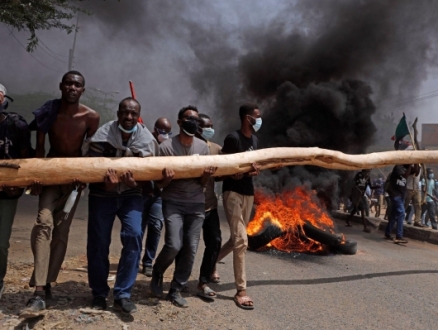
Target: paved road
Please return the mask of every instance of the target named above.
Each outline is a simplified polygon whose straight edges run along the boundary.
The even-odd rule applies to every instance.
[[[350,228],[343,227],[343,222],[338,222],[339,227],[350,239],[357,240],[359,249],[356,256],[289,254],[274,252],[247,252],[247,263],[248,291],[256,306],[255,311],[244,311],[237,308],[231,300],[234,293],[234,288],[231,256],[227,257],[219,269],[222,279],[221,285],[212,286],[220,293],[218,299],[213,304],[207,304],[193,296],[188,298],[191,306],[165,325],[161,319],[162,328],[265,329],[438,329],[438,246],[411,240],[405,247],[382,240],[382,233],[377,231],[370,234],[362,233],[360,224]],[[35,217],[36,198],[26,196],[20,200],[20,206],[14,227],[10,257],[23,262],[32,261],[32,256],[29,247],[29,232]],[[79,206],[71,231],[68,258],[85,254],[86,228],[86,198]],[[199,253],[189,287],[195,291],[201,253]],[[117,224],[114,230],[112,254],[117,255],[120,250]],[[151,312],[147,324],[152,328],[161,328],[159,318]],[[229,237],[229,232],[220,207],[224,239]],[[136,329],[146,328],[134,321],[130,325]],[[148,282],[143,276],[141,280],[147,288]],[[184,322],[177,318],[186,315]],[[204,248],[201,242],[200,250]]]

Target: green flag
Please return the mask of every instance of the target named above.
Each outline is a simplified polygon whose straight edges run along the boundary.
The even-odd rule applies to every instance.
[[[407,135],[410,134],[408,126],[406,120],[405,114],[403,114],[403,116],[400,121],[396,129],[395,134],[395,139],[396,141],[402,139]]]

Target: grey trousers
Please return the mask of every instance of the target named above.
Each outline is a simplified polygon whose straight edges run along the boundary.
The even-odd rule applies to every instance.
[[[15,217],[18,200],[18,199],[0,199],[0,284],[2,283],[6,274],[7,268],[8,254],[8,250],[10,246],[9,241],[11,234],[14,217]]]
[[[199,203],[180,202],[168,200],[163,200],[162,208],[163,212],[165,229],[165,243],[154,264],[153,270],[162,275],[172,263],[175,259],[175,268],[173,278],[171,284],[171,288],[177,290],[182,290],[184,286],[187,282],[191,274],[199,242],[202,227],[205,216],[205,203]]]

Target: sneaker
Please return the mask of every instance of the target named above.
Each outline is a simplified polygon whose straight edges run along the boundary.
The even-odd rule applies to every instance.
[[[106,310],[107,307],[106,298],[102,296],[95,296],[97,297],[93,297],[92,304],[92,308],[96,310]]]
[[[158,272],[153,271],[152,274],[152,276],[150,284],[150,289],[153,295],[157,297],[162,297],[163,293],[163,275],[158,273]]]
[[[143,265],[142,273],[148,277],[152,277],[152,274],[153,270],[152,266],[146,265],[144,267]]]
[[[2,294],[4,292],[4,288],[5,288],[4,282],[0,282],[0,298],[1,300]]]
[[[414,227],[426,228],[427,226],[424,225],[418,222],[414,222]]]
[[[33,318],[39,316],[41,312],[42,311],[46,309],[46,305],[44,300],[42,296],[38,295],[36,295],[30,299],[29,300],[27,304],[25,309],[20,313],[20,317],[23,318]]]
[[[409,242],[405,239],[403,238],[396,238],[395,240],[394,238],[394,243],[399,244],[405,244]]]
[[[390,235],[386,235],[385,233],[384,238],[384,239],[389,240],[393,240],[393,237]]]
[[[171,303],[178,307],[185,308],[189,307],[188,306],[188,302],[181,296],[181,292],[177,290],[173,289],[170,289],[168,294],[167,295],[167,300],[171,301]]]
[[[114,300],[114,304],[113,309],[119,311],[120,311],[126,314],[132,314],[136,312],[137,312],[137,308],[135,304],[128,298],[120,298],[122,299],[118,299]]]

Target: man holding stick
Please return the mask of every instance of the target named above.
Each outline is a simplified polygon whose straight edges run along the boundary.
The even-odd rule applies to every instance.
[[[142,189],[144,183],[136,181],[131,171],[127,171],[119,175],[114,169],[108,169],[104,177],[104,183],[90,184],[87,249],[89,286],[92,290],[93,299],[92,304],[95,309],[103,310],[107,308],[106,299],[110,290],[107,281],[109,273],[109,252],[112,228],[116,216],[120,219],[122,226],[120,236],[123,248],[119,262],[114,290],[114,309],[121,311],[126,314],[131,314],[137,311],[135,304],[130,300],[131,292],[137,276],[142,246],[142,222],[143,202]],[[92,157],[148,157],[156,155],[158,150],[158,145],[154,137],[143,124],[137,123],[140,115],[140,105],[133,97],[128,97],[120,102],[117,114],[118,120],[110,122],[102,126],[90,140],[88,155]]]
[[[255,308],[252,299],[246,294],[246,279],[245,258],[248,242],[246,229],[249,221],[254,199],[254,190],[252,177],[259,174],[259,169],[258,165],[254,163],[251,171],[245,174],[238,174],[225,178],[223,184],[223,202],[225,213],[230,229],[230,238],[221,248],[217,261],[221,260],[230,253],[233,252],[233,262],[235,282],[237,292],[234,297],[234,301],[238,307],[248,310]],[[241,125],[240,129],[228,135],[224,142],[222,153],[229,154],[256,150],[258,147],[258,140],[254,133],[258,131],[262,124],[261,114],[258,106],[254,104],[243,104],[239,110]]]
[[[46,308],[46,299],[52,299],[50,283],[55,282],[58,275],[66,253],[69,230],[80,196],[81,190],[85,186],[75,180],[72,184],[40,187],[35,193],[40,193],[38,215],[31,234],[31,245],[34,256],[34,270],[30,282],[30,286],[35,288],[34,296],[28,301],[26,309],[21,313],[21,317],[34,317],[36,313]],[[45,138],[48,133],[50,149],[46,157],[59,157],[63,158],[78,157],[82,155],[81,149],[84,139],[93,135],[98,128],[100,116],[97,112],[78,102],[85,90],[85,80],[82,74],[76,71],[69,71],[63,77],[59,86],[62,95],[61,99],[57,99],[46,102],[43,106],[34,112],[37,129],[37,142],[36,157],[45,158]],[[75,187],[79,189],[77,197],[73,202],[70,210],[65,209],[66,203]]]
[[[150,287],[153,294],[158,297],[163,296],[163,274],[175,259],[175,268],[171,285],[167,298],[175,305],[183,308],[188,307],[187,301],[182,297],[181,293],[191,274],[199,242],[201,230],[205,216],[205,197],[203,189],[218,168],[211,166],[205,168],[201,178],[172,180],[174,173],[172,169],[163,168],[163,179],[157,182],[158,187],[162,189],[163,212],[165,224],[165,244],[154,264]],[[209,155],[207,143],[195,137],[198,127],[198,109],[192,105],[181,109],[178,114],[178,124],[180,128],[180,134],[171,139],[164,141],[160,146],[160,156],[176,156]]]

